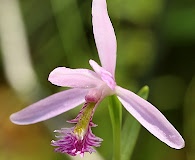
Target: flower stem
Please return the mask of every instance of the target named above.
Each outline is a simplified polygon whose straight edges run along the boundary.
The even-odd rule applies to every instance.
[[[114,95],[109,98],[109,111],[111,119],[112,126],[113,132],[113,160],[120,160],[121,158],[121,154],[120,156],[121,151],[120,146],[121,148],[121,129],[122,113],[122,108],[121,104],[118,99],[115,95]]]

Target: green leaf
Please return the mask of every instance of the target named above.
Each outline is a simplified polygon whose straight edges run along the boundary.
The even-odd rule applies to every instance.
[[[145,87],[142,87],[138,93],[139,96],[146,100],[148,99],[149,91],[149,87],[147,86],[143,86]]]
[[[129,114],[128,114],[126,118],[122,129],[121,146],[121,159],[124,160],[130,160],[131,157],[137,140],[141,126],[139,122],[133,117]],[[144,86],[138,93],[139,96],[145,99],[149,98],[148,97],[149,92],[149,88],[148,86]]]
[[[122,107],[120,102],[116,96],[114,95],[109,98],[109,111],[111,119],[112,126],[113,130],[113,160],[120,160],[120,145],[121,147],[120,143],[121,137],[120,139],[121,131],[122,114]]]

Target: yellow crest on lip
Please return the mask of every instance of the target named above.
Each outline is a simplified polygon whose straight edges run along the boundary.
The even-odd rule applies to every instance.
[[[79,120],[75,126],[75,127],[73,131],[75,135],[76,135],[78,139],[82,140],[84,137],[87,131],[89,124],[91,120],[91,118],[93,115],[93,110],[94,108],[96,103],[87,103],[86,107],[82,110]]]

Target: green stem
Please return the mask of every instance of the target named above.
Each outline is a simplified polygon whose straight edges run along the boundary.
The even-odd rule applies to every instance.
[[[120,160],[121,158],[121,154],[120,156],[121,151],[120,146],[121,148],[121,129],[122,113],[122,108],[121,104],[118,99],[115,95],[114,95],[109,98],[109,111],[111,119],[112,126],[113,132],[113,160]]]

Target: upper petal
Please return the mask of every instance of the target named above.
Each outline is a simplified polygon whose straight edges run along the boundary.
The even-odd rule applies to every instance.
[[[183,139],[179,133],[158,109],[157,109],[150,103],[132,92],[117,86],[116,88],[116,92],[118,96],[119,99],[126,109],[151,133],[162,141],[171,147],[176,149],[180,149],[184,147],[185,143]]]
[[[60,86],[72,87],[81,88],[92,88],[97,86],[101,81],[96,74],[96,73],[90,70],[86,69],[72,69],[63,67],[59,67],[55,69],[50,73],[50,74],[48,78],[49,81],[53,84]]]
[[[12,114],[10,117],[10,119],[13,123],[21,125],[31,124],[46,120],[53,117],[58,115],[71,109],[79,105],[85,101],[85,95],[87,94],[88,90],[89,89],[78,89],[74,88],[76,89],[71,89],[57,93],[39,101],[31,105],[26,108],[22,109],[22,110]]]
[[[93,30],[96,44],[99,56],[102,66],[114,76],[115,71],[116,59],[116,39],[114,31],[112,24],[108,15],[107,8],[106,0],[93,0],[92,5],[92,16]]]

